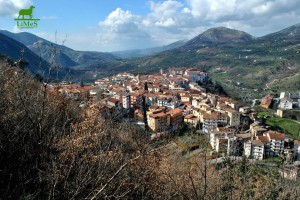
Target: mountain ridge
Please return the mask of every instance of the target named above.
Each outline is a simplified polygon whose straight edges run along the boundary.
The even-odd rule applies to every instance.
[[[98,52],[90,51],[77,51],[63,45],[56,44],[30,33],[25,32],[17,33],[13,33],[4,30],[0,30],[0,34],[1,33],[25,45],[32,51],[39,56],[41,56],[44,60],[49,61],[53,58],[49,57],[52,55],[54,50],[56,55],[55,61],[59,66],[64,67],[75,67],[93,65],[117,60],[119,58],[109,53]]]
[[[12,39],[4,34],[0,33],[0,44],[1,42],[0,48],[0,52],[6,56],[14,60],[18,60],[21,59],[21,52],[23,52],[23,60],[28,63],[27,67],[26,67],[30,72],[34,74],[38,74],[42,75],[49,68],[49,64],[47,62],[40,58],[23,44],[17,41]],[[46,70],[39,69],[39,66],[44,66],[42,67]]]
[[[239,98],[242,96],[253,96],[262,94],[268,91],[287,90],[299,90],[300,86],[300,79],[294,76],[300,71],[300,25],[293,25],[277,32],[260,37],[254,37],[244,32],[225,28],[214,28],[200,34],[189,41],[181,47],[159,53],[153,56],[126,60],[125,64],[118,67],[131,66],[127,69],[134,73],[140,73],[157,72],[161,68],[165,69],[173,67],[191,67],[207,71],[214,81],[221,82],[224,86],[228,93]],[[294,35],[288,35],[292,32]]]
[[[183,45],[181,48],[188,49],[195,48],[203,46],[213,46],[218,44],[233,43],[242,43],[251,42],[256,39],[255,38],[255,37],[245,32],[233,29],[231,29],[223,27],[219,27],[215,28],[211,28],[196,36]]]
[[[290,38],[296,36],[296,37],[300,37],[300,23],[293,25],[289,27],[283,29],[273,33],[268,34],[264,36],[260,37],[260,39],[273,39],[271,38],[276,37],[278,39],[289,37]]]
[[[78,71],[71,69],[67,67],[65,68],[61,68],[57,66],[52,65],[36,54],[23,44],[1,33],[0,34],[0,53],[16,62],[21,60],[22,66],[21,66],[25,71],[29,71],[33,75],[37,75],[42,77],[47,78],[47,77],[50,70],[50,75],[52,80],[59,79],[69,79],[69,78],[73,79],[73,76],[78,76]]]

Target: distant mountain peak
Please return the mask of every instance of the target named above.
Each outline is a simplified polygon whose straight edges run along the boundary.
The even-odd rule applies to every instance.
[[[246,34],[245,32],[234,29],[229,28],[225,27],[214,27],[216,28],[211,28],[206,31],[202,33],[203,35],[208,34],[215,33],[230,34],[228,33],[233,34]]]
[[[197,47],[205,45],[213,45],[225,43],[241,43],[248,42],[252,41],[255,38],[249,34],[242,31],[237,30],[224,27],[219,27],[215,28],[212,28],[195,37],[184,45],[184,47],[194,48]]]

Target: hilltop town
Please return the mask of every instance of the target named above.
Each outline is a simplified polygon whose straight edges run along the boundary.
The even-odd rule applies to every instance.
[[[199,70],[188,68],[172,68],[165,72],[161,69],[160,73],[145,75],[135,75],[125,72],[109,77],[104,78],[97,80],[94,84],[89,86],[64,83],[59,85],[59,91],[63,93],[69,98],[77,101],[79,106],[87,108],[87,114],[90,109],[96,108],[99,109],[99,114],[106,118],[112,118],[118,121],[129,121],[134,122],[148,131],[151,135],[150,139],[153,140],[169,133],[180,132],[187,129],[193,129],[199,131],[205,135],[210,145],[211,155],[214,154],[225,156],[246,156],[257,160],[261,160],[275,156],[280,156],[292,160],[296,160],[300,159],[300,141],[292,139],[285,133],[272,130],[264,125],[254,109],[250,106],[245,105],[228,97],[218,95],[206,92],[206,88],[199,86],[206,83],[209,79],[208,73]],[[57,88],[57,85],[52,85],[52,89]]]

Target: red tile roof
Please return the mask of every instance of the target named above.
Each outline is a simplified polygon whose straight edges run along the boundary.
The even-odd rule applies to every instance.
[[[161,87],[157,86],[151,85],[147,87],[150,88],[155,88],[159,89]]]
[[[196,117],[192,114],[190,114],[186,116],[185,115],[185,119],[191,119],[196,118],[197,119],[197,117]]]
[[[285,134],[283,133],[272,131],[268,131],[263,134],[268,134],[270,138],[271,139],[280,140],[284,140],[285,138]]]
[[[115,104],[115,103],[119,102],[119,100],[114,98],[107,98],[107,101],[111,102]]]
[[[261,100],[261,104],[259,105],[265,105],[269,107],[271,104],[274,97],[274,95],[270,95],[272,94],[266,96]]]
[[[258,136],[258,139],[263,142],[266,143],[270,142],[269,138],[266,136]]]
[[[183,112],[181,109],[177,108],[173,109],[171,109],[168,113],[173,116],[174,115],[178,114],[182,114]]]
[[[148,94],[144,94],[145,97],[155,97],[159,94],[149,93]]]
[[[218,119],[218,114],[212,113],[214,114],[205,114],[203,115],[203,119]]]
[[[149,117],[154,118],[159,118],[164,117],[168,114],[166,114],[162,112],[154,114],[152,114],[149,115]]]
[[[95,89],[95,86],[84,86],[82,87],[78,87],[77,89],[81,91],[87,91]]]

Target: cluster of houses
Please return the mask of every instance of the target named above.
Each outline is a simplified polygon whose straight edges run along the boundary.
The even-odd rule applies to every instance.
[[[300,91],[296,92],[281,92],[279,97],[277,98],[276,99],[274,94],[269,94],[263,98],[262,98],[261,102],[261,106],[264,108],[271,108],[276,109],[276,114],[281,117],[285,117],[285,115],[286,111],[287,111],[300,108]]]
[[[151,132],[156,134],[179,131],[185,126],[202,130],[208,137],[212,148],[216,152],[228,155],[244,155],[252,157],[255,159],[263,159],[269,156],[283,155],[284,154],[293,156],[293,158],[300,159],[300,154],[299,141],[294,141],[293,145],[287,147],[288,139],[285,134],[272,131],[265,129],[257,122],[256,113],[247,106],[243,106],[238,102],[229,98],[206,92],[205,88],[199,86],[199,82],[208,82],[208,73],[199,70],[188,68],[173,68],[166,72],[160,69],[160,73],[145,75],[135,75],[126,72],[97,80],[93,86],[82,86],[67,84],[60,86],[60,91],[68,97],[85,104],[90,108],[97,106],[104,118],[115,113],[117,117],[124,118],[131,117],[145,126]],[[241,127],[249,131],[241,132]]]

